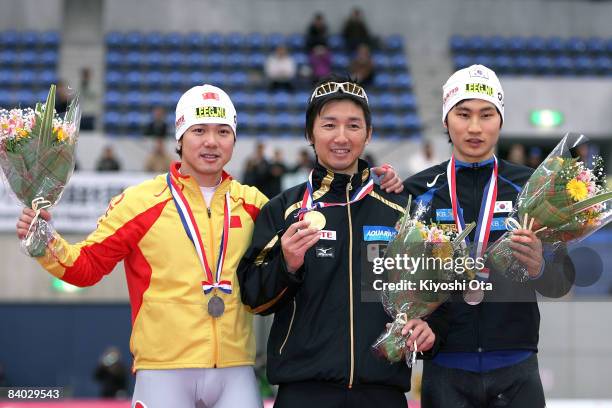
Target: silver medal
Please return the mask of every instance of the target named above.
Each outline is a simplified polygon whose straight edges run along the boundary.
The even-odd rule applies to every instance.
[[[224,312],[225,306],[224,302],[222,298],[216,295],[214,295],[208,302],[208,314],[214,318],[217,318],[221,316]]]

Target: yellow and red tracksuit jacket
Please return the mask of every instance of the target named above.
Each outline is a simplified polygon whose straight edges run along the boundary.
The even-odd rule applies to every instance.
[[[230,192],[231,218],[227,252],[221,279],[232,281],[232,294],[217,292],[225,302],[225,313],[216,320],[207,314],[207,303],[212,294],[204,295],[202,285],[205,275],[194,246],[187,236],[167,185],[166,174],[129,188],[112,200],[106,212],[98,221],[97,229],[82,242],[70,245],[58,235],[43,257],[38,258],[40,264],[53,275],[71,284],[82,287],[94,285],[113,269],[120,260],[124,261],[132,313],[132,330],[130,346],[134,359],[134,369],[165,369],[227,367],[254,364],[255,342],[252,327],[252,316],[241,302],[240,291],[235,272],[239,262],[250,244],[255,220],[267,198],[255,188],[240,184],[225,173],[208,210],[197,182],[193,178],[179,173],[180,163],[173,163],[170,170],[171,176],[177,181],[190,205],[199,229],[211,269],[215,271],[223,227],[223,214],[226,191]]]

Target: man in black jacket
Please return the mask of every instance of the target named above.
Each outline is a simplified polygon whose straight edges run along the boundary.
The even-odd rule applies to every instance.
[[[480,279],[490,282],[493,288],[492,292],[475,291],[456,294],[426,320],[439,329],[440,350],[433,359],[424,363],[422,398],[422,408],[471,407],[544,407],[545,401],[536,358],[540,319],[535,290],[549,288],[558,283],[561,263],[553,259],[544,261],[541,241],[530,229],[516,229],[512,235],[514,256],[528,269],[529,281],[525,283],[513,282],[498,271],[484,269],[478,274]],[[474,65],[454,73],[443,87],[443,122],[453,146],[453,152],[450,160],[416,174],[405,181],[405,189],[420,203],[428,206],[427,219],[454,230],[460,230],[473,220],[478,224],[468,238],[476,250],[474,256],[482,256],[488,244],[493,242],[506,231],[505,220],[514,206],[517,195],[534,170],[497,159],[494,154],[504,117],[504,93],[495,72],[481,65]]]
[[[372,135],[371,117],[365,90],[353,82],[324,81],[312,94],[306,114],[306,136],[317,154],[317,163],[308,181],[282,193],[264,206],[256,222],[252,245],[239,265],[238,274],[243,302],[261,314],[275,313],[268,344],[267,372],[271,383],[280,385],[275,407],[299,407],[335,408],[377,407],[406,408],[404,393],[409,390],[411,372],[405,363],[391,364],[373,354],[371,346],[390,320],[380,302],[365,302],[361,300],[360,282],[367,272],[364,262],[368,245],[387,242],[406,203],[406,197],[388,194],[373,184],[368,164],[359,158]],[[434,344],[435,336],[429,325],[418,318],[406,324],[413,332],[407,344],[417,343],[418,350],[427,351]]]

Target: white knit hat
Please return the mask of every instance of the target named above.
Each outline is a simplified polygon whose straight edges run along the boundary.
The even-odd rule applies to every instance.
[[[492,103],[498,110],[501,116],[503,123],[504,117],[504,93],[500,82],[494,71],[482,65],[474,65],[457,71],[447,80],[443,87],[443,94],[442,121],[444,122],[448,113],[458,102],[468,99],[481,99]]]
[[[226,92],[219,88],[208,84],[193,87],[184,93],[179,100],[176,107],[175,126],[175,134],[176,140],[179,140],[187,129],[193,125],[198,124],[225,124],[230,126],[236,136],[237,119],[235,107]]]

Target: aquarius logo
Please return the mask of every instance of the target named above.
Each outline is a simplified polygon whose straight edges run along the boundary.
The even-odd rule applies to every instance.
[[[389,241],[393,239],[397,235],[397,231],[393,227],[383,226],[369,226],[365,225],[367,226],[363,226],[363,237],[364,241]]]

